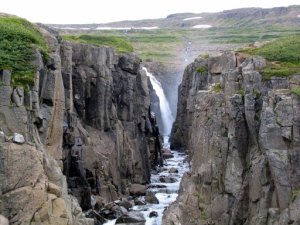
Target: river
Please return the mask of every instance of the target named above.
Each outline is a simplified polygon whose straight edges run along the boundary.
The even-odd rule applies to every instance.
[[[170,150],[169,138],[171,131],[174,118],[172,115],[170,107],[161,84],[155,77],[154,75],[147,71],[147,69],[143,67],[159,99],[160,103],[159,104],[162,121],[161,128],[162,126],[161,133],[164,139],[163,147],[165,151],[169,151],[173,154],[173,158],[165,159],[162,167],[157,170],[159,171],[153,171],[151,175],[151,183],[147,191],[153,192],[159,201],[159,204],[151,204],[147,203],[146,205],[138,206],[134,206],[131,210],[142,212],[146,220],[145,225],[162,225],[163,212],[166,207],[176,200],[177,197],[181,179],[183,175],[188,169],[188,165],[185,159],[186,155],[182,153],[175,151]],[[157,212],[157,217],[150,217],[150,213],[154,211]],[[104,225],[114,225],[116,220],[112,220]]]

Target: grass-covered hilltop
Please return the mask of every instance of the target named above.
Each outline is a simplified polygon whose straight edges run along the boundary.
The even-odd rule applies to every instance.
[[[261,71],[263,75],[264,79],[268,79],[273,76],[277,76],[282,77],[287,76],[298,73],[300,74],[300,35],[295,35],[276,39],[268,42],[259,48],[249,48],[241,51],[247,54],[254,55],[259,55],[264,57],[267,61],[267,66]]]
[[[180,67],[181,68],[200,54],[212,54],[221,50],[233,50],[240,47],[244,47],[253,42],[263,42],[300,33],[300,6],[291,6],[289,7],[281,7],[269,9],[251,8],[228,10],[216,13],[202,13],[198,14],[186,13],[169,15],[167,18],[135,21],[124,21],[105,24],[62,25],[50,25],[56,28],[60,29],[61,33],[68,35],[95,35],[102,38],[109,37],[123,38],[133,46],[135,52],[144,60],[152,60],[160,62],[169,69]]]
[[[167,71],[180,71],[198,55],[212,55],[224,50],[234,50],[245,47],[254,42],[262,43],[269,42],[260,48],[251,48],[242,50],[244,54],[261,55],[268,60],[268,66],[262,71],[265,79],[275,76],[286,76],[299,72],[299,42],[300,6],[291,6],[269,9],[251,8],[230,10],[217,13],[205,13],[197,14],[187,13],[171,15],[164,19],[116,22],[107,24],[61,25],[49,25],[59,30],[64,40],[100,46],[109,46],[115,48],[116,52],[120,54],[134,52],[145,61],[158,62]],[[47,59],[47,47],[37,27],[23,19],[1,14],[0,19],[0,69],[7,69],[12,71],[14,84],[33,84],[33,74],[35,69],[32,63],[38,48]]]
[[[110,36],[89,35],[65,35],[63,38],[68,41],[72,41],[80,43],[89,44],[99,46],[107,46],[115,48],[118,54],[119,53],[128,53],[133,52],[133,46],[123,38],[122,37]]]
[[[35,57],[37,49],[42,53],[45,60],[47,57],[47,47],[45,41],[35,25],[23,19],[16,17],[12,16],[0,15],[0,69],[6,69],[12,71],[12,79],[13,85],[20,85],[24,86],[28,84],[31,85],[34,83],[35,71],[36,69],[33,64]]]

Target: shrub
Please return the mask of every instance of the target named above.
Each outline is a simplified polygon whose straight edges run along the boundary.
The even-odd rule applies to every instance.
[[[13,86],[21,85],[22,86],[33,85],[34,82],[36,69],[32,63],[35,58],[36,49],[40,50],[46,59],[47,53],[47,48],[46,43],[36,26],[25,20],[17,17],[0,17],[0,69],[6,69],[11,70],[12,74],[12,82]]]
[[[203,73],[207,71],[206,67],[205,66],[202,66],[198,67],[196,71],[199,73]]]
[[[223,89],[220,83],[216,83],[213,87],[213,91],[217,92],[221,92]]]
[[[295,94],[296,96],[300,98],[300,87],[295,87],[291,89],[291,93]]]

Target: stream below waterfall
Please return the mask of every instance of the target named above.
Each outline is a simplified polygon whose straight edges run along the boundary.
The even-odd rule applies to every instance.
[[[161,123],[160,125],[164,143],[163,144],[163,151],[167,152],[169,156],[167,159],[164,159],[163,166],[151,172],[151,182],[148,186],[147,192],[151,192],[154,193],[159,202],[158,204],[154,204],[136,205],[132,208],[132,211],[141,212],[146,220],[145,225],[162,225],[162,220],[164,209],[177,199],[177,197],[182,176],[189,169],[185,154],[177,151],[170,151],[169,137],[174,119],[172,115],[170,107],[166,97],[163,90],[162,86],[158,80],[150,73],[143,67],[159,99],[160,103]],[[116,220],[112,220],[104,224],[107,225],[115,225]],[[158,214],[154,217],[150,217],[150,213],[154,211]],[[145,197],[141,196],[141,199],[143,202]]]

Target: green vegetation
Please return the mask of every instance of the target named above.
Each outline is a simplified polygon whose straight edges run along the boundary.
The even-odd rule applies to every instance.
[[[300,189],[296,189],[292,190],[292,191],[290,195],[290,198],[291,202],[294,202],[296,199],[300,191]]]
[[[266,67],[261,71],[265,79],[269,79],[273,76],[278,76],[283,77],[291,75],[296,73],[300,73],[300,35],[293,35],[295,36],[286,37],[277,39],[266,44],[259,48],[244,49],[244,50],[240,51],[251,55],[261,55],[268,60]]]
[[[237,89],[236,94],[238,94],[242,96],[246,95],[245,94],[245,90],[242,88],[238,90]]]
[[[201,220],[207,220],[208,218],[207,212],[204,210],[202,212],[201,210],[200,216]]]
[[[133,46],[129,43],[123,38],[114,36],[110,36],[90,35],[76,35],[74,36],[64,36],[64,39],[69,41],[73,41],[81,43],[90,44],[98,46],[107,46],[115,48],[118,53],[124,53],[133,52]]]
[[[254,91],[253,89],[253,94],[257,100],[259,97],[260,99],[261,93],[260,91],[255,89]]]
[[[196,71],[199,73],[203,73],[207,71],[206,67],[205,66],[202,66],[198,67]]]
[[[200,55],[200,57],[202,57],[204,59],[208,59],[209,58],[209,54],[205,53],[207,54]]]
[[[300,99],[300,87],[295,87],[291,89],[291,93],[292,93],[299,97]]]
[[[217,92],[221,92],[223,89],[223,88],[220,83],[216,83],[213,87],[213,91],[219,93]]]
[[[22,86],[33,85],[35,77],[35,73],[36,69],[32,62],[35,59],[36,49],[39,49],[43,55],[45,60],[47,57],[47,47],[45,42],[42,36],[38,30],[36,26],[25,20],[20,18],[14,17],[0,17],[0,69],[6,69],[12,71],[12,84],[15,86],[19,85]]]

